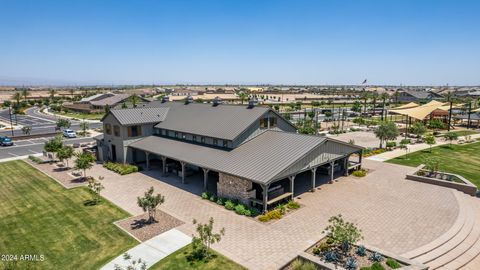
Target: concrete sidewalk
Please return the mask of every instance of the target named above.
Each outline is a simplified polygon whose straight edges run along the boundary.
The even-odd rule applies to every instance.
[[[405,155],[406,151],[403,149],[396,149],[392,151],[389,151],[376,155],[368,157],[366,159],[383,162],[390,159]],[[430,148],[429,144],[424,143],[420,143],[418,144],[408,145],[408,153],[419,151]],[[451,142],[445,140],[442,138],[436,138],[436,144],[431,147],[434,147],[448,144]],[[470,135],[471,139],[476,140],[474,139],[480,138],[480,134],[473,134],[475,135]],[[459,139],[465,139],[465,136],[460,136]],[[458,144],[458,141],[456,141],[451,144]]]
[[[132,257],[131,260],[136,260],[140,258],[146,263],[148,269],[156,263],[167,256],[185,246],[191,243],[191,237],[175,229],[172,229],[140,244],[126,252]],[[129,265],[123,258],[123,254],[122,254],[102,267],[101,270],[114,270],[116,264],[125,268]]]

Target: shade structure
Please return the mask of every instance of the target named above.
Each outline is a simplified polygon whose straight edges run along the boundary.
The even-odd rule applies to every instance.
[[[417,107],[421,106],[418,104],[413,102],[409,102],[411,103],[406,104],[393,108],[393,110],[408,109]]]
[[[436,110],[446,110],[441,108],[446,105],[445,104],[441,102],[434,100],[426,104],[420,106],[407,109],[398,109],[390,110],[390,113],[394,113],[407,116],[415,119],[422,120],[426,118],[429,115]]]

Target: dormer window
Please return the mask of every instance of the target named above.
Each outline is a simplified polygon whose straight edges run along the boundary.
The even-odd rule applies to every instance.
[[[263,118],[261,119],[260,120],[260,127],[261,129],[265,129],[268,128],[268,118]]]
[[[275,117],[270,117],[269,120],[270,128],[275,127],[277,127],[277,118]]]

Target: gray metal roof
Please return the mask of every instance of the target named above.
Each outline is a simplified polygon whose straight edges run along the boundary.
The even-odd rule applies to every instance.
[[[283,172],[293,164],[306,155],[329,140],[328,138],[296,134],[269,130],[261,134],[230,151],[221,150],[186,142],[155,136],[148,137],[130,144],[131,147],[201,167],[233,175],[253,181],[262,184],[267,184],[274,180],[278,180],[278,175]],[[343,147],[343,144],[331,141],[339,147]],[[362,148],[353,147],[356,152]]]
[[[211,104],[194,103],[186,104],[179,102],[172,102],[160,103],[156,102],[146,106],[170,107],[168,115],[163,122],[159,123],[155,128],[159,128],[194,134],[200,134],[204,136],[229,140],[233,140],[265,113],[270,110],[268,107],[264,107],[256,106],[252,108],[247,108],[247,106],[227,105],[222,105],[214,106]]]
[[[107,105],[112,106],[130,97],[130,94],[115,94],[115,95],[98,100],[94,100],[90,101],[91,104],[97,106],[105,106]]]
[[[148,123],[158,123],[164,120],[170,108],[163,108],[138,108],[116,109],[111,109],[110,112],[119,122],[122,125],[147,124]]]

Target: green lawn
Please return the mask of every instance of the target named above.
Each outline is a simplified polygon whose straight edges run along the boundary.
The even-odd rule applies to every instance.
[[[187,245],[187,246],[171,254],[154,265],[149,270],[180,270],[187,269],[210,270],[221,270],[225,269],[234,270],[243,270],[246,269],[239,265],[218,253],[217,252],[213,252],[214,257],[207,262],[201,261],[190,262],[187,258],[188,254],[190,253],[192,248],[191,245]]]
[[[452,131],[452,133],[455,133],[459,136],[465,136],[469,135],[478,134],[478,132],[471,130],[463,130],[459,131]]]
[[[46,259],[42,262],[19,262],[16,269],[97,269],[115,257],[121,254],[138,243],[111,222],[127,217],[127,213],[105,200],[97,206],[84,206],[84,202],[92,198],[87,189],[83,187],[67,190],[51,179],[22,161],[13,161],[0,164],[0,254],[20,254],[43,255]],[[3,269],[1,261],[0,269]]]
[[[408,159],[405,159],[405,156],[398,157],[387,161],[387,162],[410,166],[417,166],[423,163],[426,157],[437,157],[440,162],[440,170],[453,173],[458,174],[466,178],[479,187],[480,187],[480,142],[461,145],[452,145],[451,147],[448,145],[437,146],[432,148],[432,154],[428,149],[408,154]]]
[[[55,114],[76,118],[80,120],[84,119],[89,120],[100,120],[104,115],[104,113],[89,113],[91,114],[84,113],[66,112],[55,112]]]

